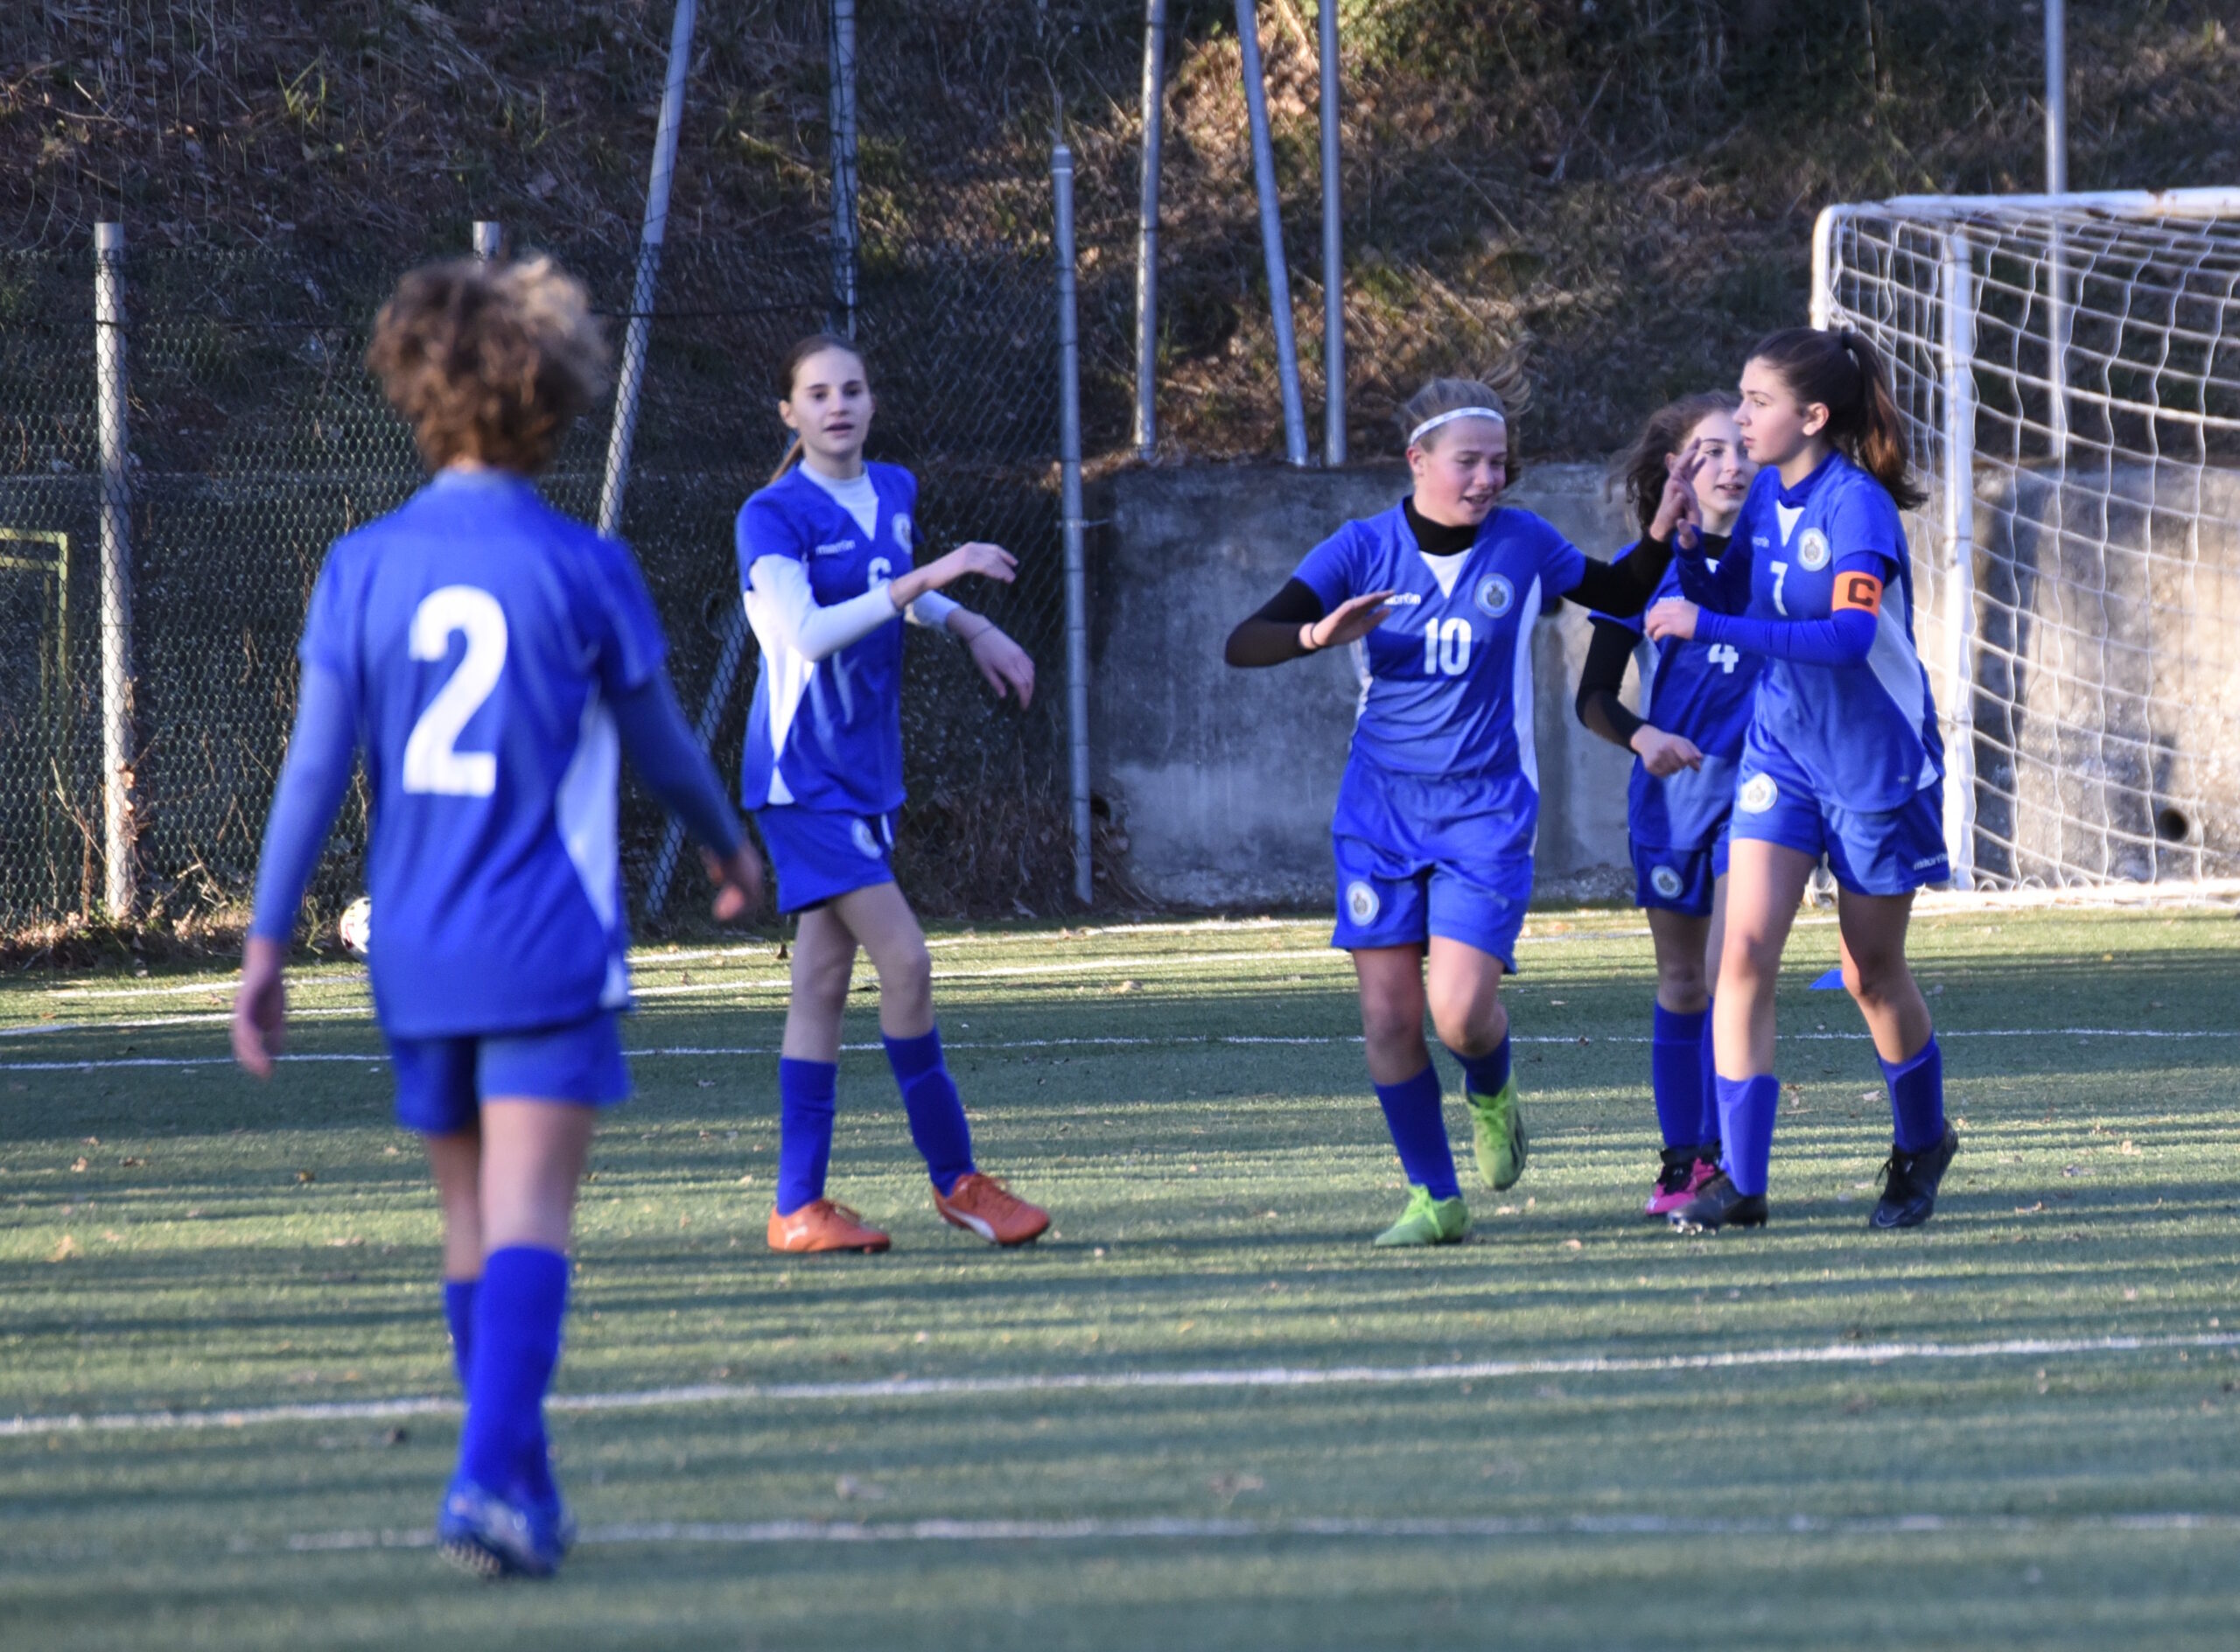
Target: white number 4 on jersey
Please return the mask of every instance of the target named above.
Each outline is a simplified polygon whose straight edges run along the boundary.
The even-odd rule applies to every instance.
[[[1730,675],[1734,671],[1739,662],[1739,652],[1733,645],[1716,642],[1708,648],[1706,658],[1713,664],[1718,666],[1723,672]]]

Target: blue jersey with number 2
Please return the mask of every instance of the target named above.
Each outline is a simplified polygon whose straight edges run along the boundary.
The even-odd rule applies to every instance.
[[[1349,598],[1386,589],[1394,592],[1390,617],[1354,647],[1364,688],[1353,738],[1353,756],[1386,772],[1446,779],[1464,793],[1483,792],[1492,806],[1519,777],[1537,794],[1530,639],[1533,624],[1550,599],[1576,585],[1585,572],[1585,556],[1545,521],[1524,510],[1500,508],[1480,526],[1475,542],[1463,551],[1432,557],[1421,551],[1400,506],[1348,524],[1307,555],[1295,573],[1330,611]]]
[[[354,708],[372,804],[366,877],[377,931],[369,968],[383,1030],[399,1038],[497,1033],[569,1023],[627,1003],[624,914],[616,833],[620,745],[607,703],[645,683],[662,668],[663,637],[640,571],[627,550],[550,509],[525,480],[500,472],[444,472],[395,513],[335,542],[319,577],[298,651],[304,663],[340,680]]]

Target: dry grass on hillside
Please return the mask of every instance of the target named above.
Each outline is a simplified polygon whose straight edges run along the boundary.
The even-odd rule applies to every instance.
[[[1824,201],[1909,191],[2030,189],[2039,180],[2039,22],[2035,9],[1988,0],[1344,0],[1349,326],[1356,444],[1382,448],[1389,407],[1422,374],[1526,349],[1540,393],[1528,441],[1538,452],[1606,452],[1655,398],[1726,378],[1752,333],[1801,314],[1809,222]],[[80,243],[94,217],[117,213],[158,241],[373,238],[407,253],[460,245],[472,217],[502,218],[525,240],[629,235],[638,214],[670,12],[650,0],[522,0],[509,7],[371,0],[24,0],[0,14],[0,243]],[[1081,172],[1094,439],[1110,448],[1125,439],[1140,0],[871,0],[862,8],[864,220],[890,241],[1046,234],[1045,167],[1054,92],[1064,94]],[[1231,9],[1221,0],[1175,0],[1166,189],[1164,434],[1178,456],[1266,452],[1279,435]],[[672,234],[743,238],[824,219],[824,7],[748,3],[704,8]],[[2240,174],[2240,54],[2220,0],[2130,0],[2071,9],[2073,179],[2078,187],[2225,183]],[[1260,9],[1312,401],[1319,316],[1312,13],[1306,0],[1268,0]]]

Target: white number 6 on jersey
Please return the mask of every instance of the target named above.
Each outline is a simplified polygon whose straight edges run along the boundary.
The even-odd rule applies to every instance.
[[[495,689],[507,657],[508,636],[504,610],[488,592],[472,586],[451,585],[432,592],[416,608],[410,629],[409,653],[415,661],[439,662],[446,656],[453,634],[464,634],[467,643],[460,663],[422,713],[407,740],[402,760],[402,786],[405,792],[484,798],[495,793],[497,761],[494,752],[460,753],[453,749],[461,731]]]

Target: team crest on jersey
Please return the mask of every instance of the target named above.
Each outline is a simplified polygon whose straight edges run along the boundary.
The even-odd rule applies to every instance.
[[[1367,881],[1356,880],[1348,886],[1345,894],[1348,914],[1355,925],[1368,925],[1376,920],[1381,906],[1381,901],[1375,889]]]
[[[1474,602],[1479,609],[1491,618],[1499,619],[1507,614],[1514,605],[1516,593],[1512,583],[1504,576],[1495,574],[1488,576],[1479,583],[1474,592]]]
[[[881,855],[881,847],[867,821],[858,818],[851,821],[851,835],[855,846],[867,858],[876,859]]]
[[[897,512],[892,519],[892,532],[896,543],[906,554],[913,549],[914,527],[909,513]]]
[[[1682,878],[1675,869],[1668,865],[1659,865],[1654,868],[1650,875],[1651,886],[1657,894],[1667,900],[1676,899],[1681,894],[1684,886]]]
[[[1816,528],[1805,531],[1800,538],[1797,559],[1800,566],[1810,571],[1816,571],[1827,566],[1831,556],[1830,542],[1824,532]]]
[[[1777,784],[1770,775],[1760,773],[1748,778],[1739,790],[1736,805],[1746,813],[1761,814],[1772,808],[1780,795]]]

